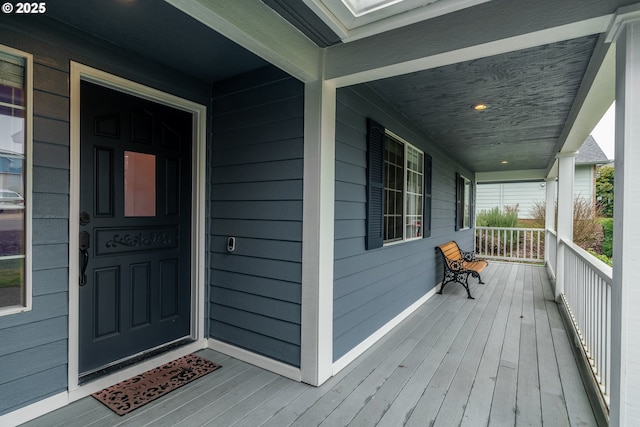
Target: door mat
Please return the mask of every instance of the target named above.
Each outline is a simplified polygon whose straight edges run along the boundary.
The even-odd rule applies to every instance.
[[[222,366],[198,356],[190,354],[153,369],[92,394],[92,396],[101,402],[119,415],[124,415],[176,389],[221,367]]]

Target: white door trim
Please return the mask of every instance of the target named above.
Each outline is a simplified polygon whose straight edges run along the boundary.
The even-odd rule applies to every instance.
[[[204,339],[205,301],[205,233],[206,123],[207,107],[158,90],[72,61],[70,67],[70,167],[69,244],[69,308],[68,391],[78,397],[90,394],[91,385],[80,387],[78,383],[79,319],[79,246],[78,237],[79,233],[80,195],[80,81],[88,81],[142,98],[192,113],[193,117],[192,188],[192,225],[191,270],[192,284],[191,337],[197,342],[196,347],[203,348],[207,345]],[[117,375],[112,378],[114,383],[120,380]],[[138,370],[134,367],[126,371],[131,375],[131,370]],[[138,368],[141,372],[145,370],[141,364]],[[109,382],[108,378],[102,378],[101,382]],[[189,345],[191,352],[193,345]],[[86,389],[86,393],[79,389]]]

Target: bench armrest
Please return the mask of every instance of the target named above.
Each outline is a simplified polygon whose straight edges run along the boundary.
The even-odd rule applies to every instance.
[[[455,271],[461,271],[465,270],[464,265],[465,260],[461,258],[462,259],[454,260],[450,259],[446,259],[446,261],[450,270]]]
[[[476,260],[475,252],[471,251],[470,252],[460,250],[462,258],[463,259],[470,262]]]

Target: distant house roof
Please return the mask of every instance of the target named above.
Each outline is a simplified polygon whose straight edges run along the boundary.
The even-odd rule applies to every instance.
[[[593,136],[589,135],[579,150],[577,155],[575,159],[575,164],[605,164],[609,162],[609,160],[597,143]]]

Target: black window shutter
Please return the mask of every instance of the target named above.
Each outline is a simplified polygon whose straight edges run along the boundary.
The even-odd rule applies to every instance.
[[[432,190],[432,157],[426,154],[424,156],[424,174],[423,215],[423,238],[427,238],[431,236],[431,212]]]
[[[470,191],[469,197],[470,203],[469,222],[469,226],[470,228],[474,226],[475,220],[475,186],[473,182],[474,181],[471,181],[469,187],[469,193]]]
[[[385,127],[374,121],[368,118],[367,123],[367,218],[366,229],[367,233],[365,241],[367,250],[382,247],[384,239],[384,147],[384,143]]]
[[[462,229],[463,217],[463,194],[464,189],[463,185],[463,181],[460,174],[456,173],[455,177],[456,187],[456,194],[455,217],[455,231]]]

